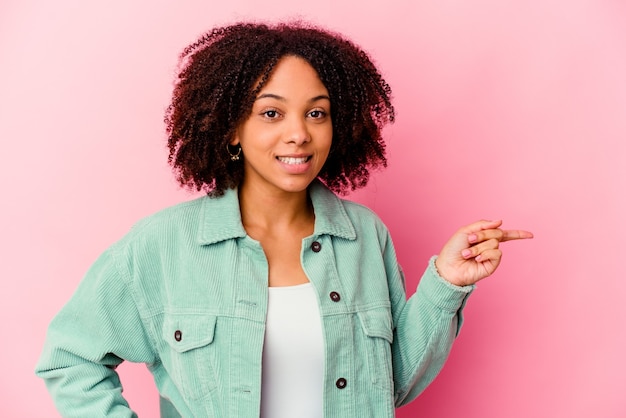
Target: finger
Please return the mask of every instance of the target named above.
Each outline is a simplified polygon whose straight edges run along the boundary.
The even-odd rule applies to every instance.
[[[499,241],[503,239],[504,235],[504,231],[498,228],[494,229],[490,229],[484,230],[474,233],[468,235],[468,242],[472,244],[478,243],[484,241],[491,239],[495,239]]]
[[[495,239],[490,239],[477,244],[465,249],[460,254],[466,259],[474,258],[483,253],[490,250],[497,249],[499,245],[499,240]]]
[[[483,221],[485,220],[478,222],[482,224],[480,228],[484,230],[487,229],[494,229],[498,228],[503,224],[503,220]]]
[[[501,220],[492,221],[490,220],[481,220],[476,222],[475,222],[464,227],[461,230],[467,234],[479,232],[482,230],[493,229],[499,228],[502,224]]]
[[[475,257],[475,261],[482,263],[491,262],[494,268],[498,266],[501,260],[502,256],[502,250],[495,248],[497,249],[490,249],[485,251],[481,253]]]
[[[534,238],[534,236],[531,232],[523,230],[504,230],[503,232],[503,236],[501,240],[502,242],[507,241],[523,239],[530,239]]]

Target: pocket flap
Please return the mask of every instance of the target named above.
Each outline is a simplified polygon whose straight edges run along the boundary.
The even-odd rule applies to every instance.
[[[213,343],[217,316],[213,315],[191,314],[166,314],[164,318],[163,327],[163,337],[174,350],[178,352],[184,352]]]
[[[379,308],[365,311],[358,313],[359,318],[365,334],[369,337],[384,338],[391,344],[393,341],[393,329],[391,315],[388,308]]]

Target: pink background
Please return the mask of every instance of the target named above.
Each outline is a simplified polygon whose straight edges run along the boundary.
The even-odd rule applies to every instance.
[[[121,1],[95,2],[2,0],[0,7],[0,111],[2,222],[0,301],[3,369],[0,375],[0,417],[57,417],[43,383],[32,374],[50,320],[72,293],[90,263],[138,219],[168,205],[194,197],[178,189],[166,164],[163,112],[168,103],[178,52],[207,28],[239,19],[272,19],[299,16],[344,33],[371,53],[394,89],[398,121],[387,133],[390,168],[376,175],[368,188],[351,197],[374,208],[390,227],[411,289],[415,286],[428,259],[457,227],[480,218],[503,218],[507,227],[532,229],[535,240],[506,244],[505,262],[495,276],[481,283],[466,308],[466,323],[443,372],[416,402],[399,410],[398,417],[474,418],[561,417],[626,417],[626,309],[621,258],[625,257],[626,99],[626,3],[620,0],[564,0],[386,1],[312,1]],[[157,393],[143,365],[124,364],[121,371],[127,397],[140,416],[157,417]]]

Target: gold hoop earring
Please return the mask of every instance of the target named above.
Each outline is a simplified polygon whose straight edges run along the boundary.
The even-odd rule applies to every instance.
[[[235,162],[236,161],[240,160],[241,148],[241,146],[237,146],[237,150],[236,154],[233,154],[230,150],[229,145],[231,144],[227,143],[226,146],[227,151],[230,156],[231,161]]]

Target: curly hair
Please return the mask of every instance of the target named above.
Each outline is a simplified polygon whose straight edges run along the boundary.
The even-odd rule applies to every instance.
[[[330,155],[317,177],[330,189],[341,194],[366,186],[371,168],[386,167],[385,146],[381,133],[383,126],[394,121],[394,109],[391,103],[391,90],[366,52],[338,34],[300,22],[272,24],[240,23],[224,27],[215,28],[184,49],[179,58],[180,71],[165,118],[169,152],[168,160],[181,186],[215,196],[221,195],[226,189],[237,187],[243,178],[243,166],[240,161],[232,161],[225,149],[237,128],[250,114],[255,97],[270,77],[277,63],[283,56],[296,56],[304,59],[316,70],[330,97],[333,134]]]

